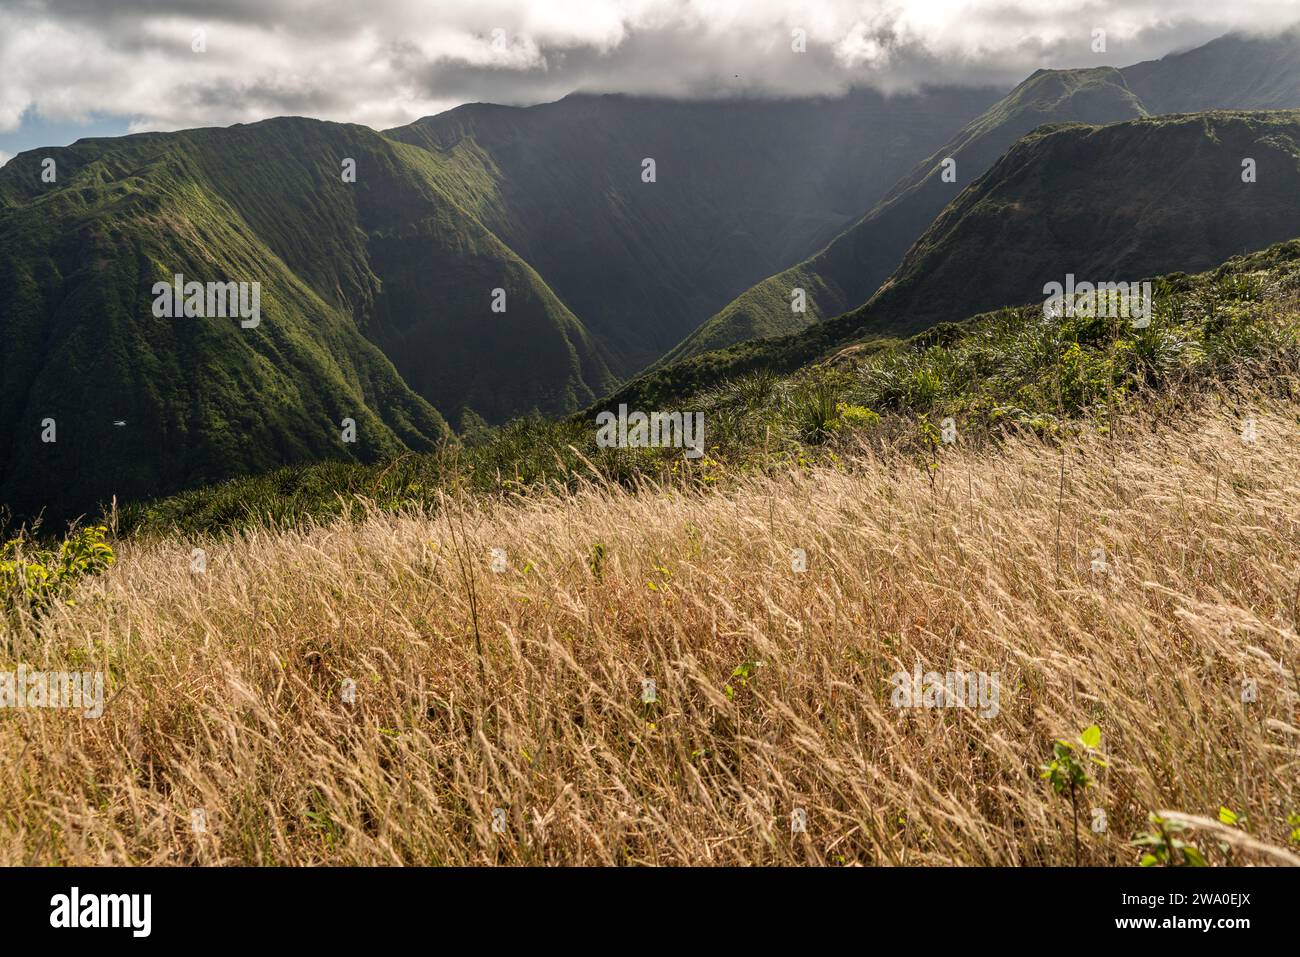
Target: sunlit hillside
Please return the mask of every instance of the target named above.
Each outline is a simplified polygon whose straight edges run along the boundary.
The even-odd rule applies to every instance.
[[[3,642],[4,665],[99,668],[110,674],[103,717],[14,711],[0,727],[0,863],[531,863],[1132,864],[1179,838],[1213,863],[1295,863],[1300,700],[1297,696],[1300,404],[1245,397],[1173,413],[1157,406],[1057,447],[1029,437],[975,451],[946,446],[930,467],[848,446],[833,464],[732,480],[716,492],[596,483],[521,500],[447,499],[437,506],[212,539],[147,538],[120,543],[116,563],[35,622],[21,615]],[[895,707],[892,674],[982,672],[999,684],[993,707]],[[1089,784],[1057,793],[1041,775],[1057,739],[1073,740]],[[1149,822],[1156,810],[1204,817],[1180,832],[1176,815]],[[1222,806],[1240,817],[1236,825],[1216,823]]]

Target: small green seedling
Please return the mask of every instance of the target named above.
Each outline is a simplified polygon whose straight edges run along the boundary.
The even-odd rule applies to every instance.
[[[1074,863],[1076,867],[1079,863],[1078,812],[1078,793],[1094,782],[1088,776],[1087,767],[1090,762],[1103,767],[1107,766],[1105,760],[1095,752],[1101,741],[1101,731],[1098,725],[1092,725],[1082,731],[1074,741],[1058,739],[1053,746],[1054,760],[1041,768],[1041,777],[1048,780],[1057,795],[1068,793],[1072,807]]]
[[[763,666],[764,662],[756,660],[748,660],[743,662],[734,669],[730,677],[739,679],[738,683],[740,687],[747,687],[750,679],[759,667]],[[729,700],[734,700],[736,690],[730,682],[724,686],[724,693]]]
[[[1218,813],[1218,818],[1220,822],[1231,827],[1235,826],[1248,831],[1249,827],[1248,815],[1245,813],[1237,814],[1225,806],[1221,806]]]
[[[1218,813],[1218,819],[1222,824],[1249,832],[1249,822],[1248,815],[1244,812],[1238,814],[1222,804]],[[1219,848],[1226,855],[1228,865],[1232,866],[1232,849],[1230,845],[1219,841]]]
[[[1175,836],[1185,830],[1185,825],[1180,822],[1167,820],[1153,813],[1148,816],[1154,830],[1138,836],[1133,843],[1138,846],[1148,848],[1140,860],[1140,866],[1147,867],[1159,865],[1166,866],[1185,866],[1202,867],[1207,866],[1205,858],[1195,846]]]

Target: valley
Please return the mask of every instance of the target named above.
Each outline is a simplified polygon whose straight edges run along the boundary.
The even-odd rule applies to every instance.
[[[1062,34],[1014,5],[965,4],[955,25],[895,11],[826,28],[766,20],[759,8],[690,9],[668,33],[643,22],[681,12],[536,9],[516,32],[446,4],[432,33],[376,4],[311,21],[308,59],[271,5],[220,4],[175,57],[169,25],[122,5],[99,27],[130,32],[130,50],[91,78],[114,93],[111,133],[28,149],[58,111],[37,88],[50,52],[0,32],[0,53],[26,70],[19,96],[0,89],[0,132],[25,141],[0,167],[0,747],[0,865],[322,868],[433,866],[1054,867],[1088,922],[1110,919],[1099,868],[1230,867],[1237,883],[1299,860],[1300,608],[1295,549],[1300,508],[1300,28],[1228,32],[1215,11],[1136,27],[1102,4],[1071,25]],[[111,67],[141,59],[180,82],[141,103]],[[84,43],[98,6],[25,4],[23,17],[70,17]],[[212,48],[278,56],[256,77],[223,55],[195,61]],[[916,898],[928,913],[980,904],[966,889]],[[36,916],[67,927],[76,885]],[[97,93],[59,89],[91,118]]]

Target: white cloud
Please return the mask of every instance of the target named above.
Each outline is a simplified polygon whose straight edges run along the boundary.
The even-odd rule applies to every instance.
[[[292,113],[387,127],[475,99],[525,104],[554,99],[576,89],[685,96],[831,94],[858,83],[890,90],[941,82],[1012,84],[1039,67],[1132,63],[1195,45],[1230,30],[1282,27],[1298,17],[1295,0],[963,0],[511,0],[367,0],[363,3],[298,0],[115,0],[46,0],[0,8],[0,131],[14,129],[29,108],[52,120],[78,120],[97,112],[128,117],[136,130],[227,124]],[[807,31],[807,53],[793,54],[789,40],[795,27]],[[1093,28],[1107,30],[1107,53],[1091,52]],[[191,51],[192,30],[206,29],[207,53]]]
[[[11,154],[7,153],[3,151],[0,151],[0,167],[2,167],[12,158]]]

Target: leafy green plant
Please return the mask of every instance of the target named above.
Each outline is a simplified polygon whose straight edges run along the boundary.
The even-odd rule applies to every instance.
[[[735,682],[742,688],[748,687],[749,681],[756,671],[764,665],[764,661],[756,660],[746,660],[736,667],[730,675],[731,679],[739,679]],[[730,682],[724,686],[724,693],[729,700],[734,700],[736,693],[736,687]]]
[[[10,613],[22,606],[36,614],[60,599],[75,604],[69,595],[83,578],[100,573],[115,562],[114,550],[104,540],[108,527],[99,525],[73,531],[56,549],[38,547],[28,537],[21,535],[0,545],[0,606]]]
[[[1248,817],[1246,813],[1237,814],[1225,806],[1221,806],[1218,813],[1218,818],[1220,822],[1231,827],[1235,826],[1248,831],[1249,827]]]
[[[847,428],[863,428],[880,424],[881,418],[878,414],[863,406],[841,402],[837,406],[837,413],[838,427]]]
[[[1187,828],[1182,822],[1168,820],[1153,813],[1148,816],[1153,829],[1137,837],[1133,843],[1138,846],[1148,848],[1139,861],[1142,866],[1188,866],[1201,867],[1208,866],[1205,858],[1196,847],[1177,836]]]
[[[1094,763],[1103,767],[1107,766],[1105,760],[1095,752],[1101,742],[1101,731],[1098,725],[1092,725],[1082,731],[1074,741],[1059,739],[1053,745],[1053,761],[1041,767],[1041,778],[1048,780],[1056,795],[1068,794],[1071,802],[1073,831],[1074,864],[1079,865],[1078,804],[1077,794],[1092,783],[1087,772],[1087,764]]]
[[[1238,828],[1249,833],[1249,818],[1245,812],[1238,814],[1227,807],[1221,805],[1218,812],[1218,818],[1219,822],[1229,827]],[[1232,846],[1225,842],[1219,842],[1219,849],[1226,855],[1228,866],[1233,864]]]

